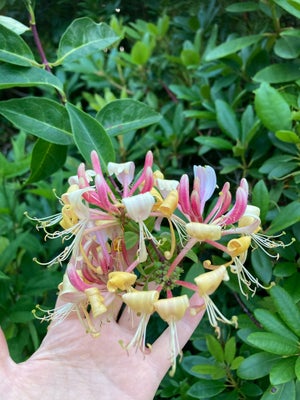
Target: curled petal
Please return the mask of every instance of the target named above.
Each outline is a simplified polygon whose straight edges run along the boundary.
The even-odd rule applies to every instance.
[[[216,187],[216,175],[215,171],[212,167],[208,166],[194,166],[194,174],[195,178],[198,178],[199,182],[199,195],[201,204],[200,211],[201,215],[203,213],[204,207],[206,202],[212,195]]]
[[[222,265],[216,269],[202,274],[195,278],[194,280],[198,288],[199,296],[206,295],[204,294],[209,295],[215,292],[215,291],[219,286],[223,280],[228,280],[228,274],[225,266],[223,265]]]
[[[189,215],[191,211],[189,188],[189,181],[188,177],[186,174],[182,175],[178,189],[179,198],[179,202],[181,209],[184,214]]]
[[[244,188],[240,186],[237,190],[236,193],[236,200],[234,205],[232,208],[223,218],[221,216],[221,224],[224,225],[228,225],[232,224],[236,222],[244,215],[247,205],[248,194],[244,189]]]

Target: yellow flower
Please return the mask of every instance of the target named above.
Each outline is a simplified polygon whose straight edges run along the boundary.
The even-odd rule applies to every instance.
[[[204,300],[210,324],[214,327],[218,337],[220,337],[220,329],[218,325],[218,321],[229,324],[234,324],[237,328],[237,319],[235,316],[229,321],[220,311],[214,303],[209,297],[219,286],[223,280],[227,280],[229,279],[225,265],[222,265],[216,269],[209,272],[204,273],[195,278],[194,280],[198,288],[198,293]]]
[[[182,352],[180,348],[176,326],[176,322],[183,318],[186,311],[189,306],[189,300],[187,295],[183,295],[178,297],[173,297],[159,300],[154,303],[154,308],[161,318],[169,324],[170,330],[171,359],[171,363],[172,367],[170,372],[170,376],[174,376],[176,369],[176,357],[178,353],[182,357]]]
[[[121,296],[125,304],[140,317],[140,321],[136,332],[134,336],[126,348],[135,347],[140,347],[144,352],[146,347],[145,343],[146,331],[147,324],[151,315],[154,311],[154,303],[158,300],[159,296],[159,292],[155,290],[149,291],[135,291],[126,293]]]

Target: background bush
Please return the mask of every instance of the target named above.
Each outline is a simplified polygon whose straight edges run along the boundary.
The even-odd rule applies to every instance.
[[[206,319],[200,325],[185,349],[183,361],[174,378],[166,376],[155,398],[184,399],[300,399],[300,361],[299,354],[300,319],[299,254],[299,155],[300,11],[297,1],[265,0],[248,2],[216,1],[125,1],[59,1],[36,2],[35,14],[37,26],[48,61],[53,64],[52,75],[57,81],[40,84],[34,75],[25,83],[18,80],[21,63],[0,52],[0,110],[1,118],[0,193],[0,323],[7,337],[12,356],[17,362],[25,359],[38,347],[47,327],[35,320],[31,311],[39,302],[45,308],[54,306],[56,289],[62,275],[61,267],[47,269],[35,263],[32,259],[48,260],[58,252],[59,243],[43,242],[43,235],[36,231],[24,214],[46,216],[55,213],[59,205],[52,188],[58,195],[65,190],[67,177],[74,173],[86,150],[76,143],[53,143],[53,137],[41,136],[25,124],[26,107],[36,107],[44,99],[60,110],[62,100],[77,106],[94,121],[109,122],[101,119],[101,111],[116,100],[133,99],[150,107],[146,113],[152,122],[110,136],[119,161],[131,160],[142,166],[146,148],[153,150],[158,168],[168,177],[178,178],[182,173],[192,174],[193,164],[210,165],[217,169],[219,186],[229,180],[234,188],[242,177],[246,177],[251,187],[251,204],[260,207],[264,231],[273,236],[285,230],[285,235],[278,239],[292,245],[279,249],[280,259],[276,258],[277,249],[267,250],[275,257],[270,257],[259,248],[252,251],[248,267],[266,285],[275,280],[276,286],[269,291],[259,290],[254,297],[242,298],[236,293],[237,283],[233,280],[216,293],[214,299],[226,315],[239,314],[239,330],[223,327],[220,341],[216,339]],[[107,51],[96,51],[55,64],[62,35],[75,18],[87,17],[96,22],[106,22],[118,37]],[[0,2],[2,14],[14,18],[28,26],[24,3],[12,0]],[[190,276],[209,256],[217,264],[219,259],[204,248],[197,261],[189,270]],[[35,59],[41,62],[31,32],[26,31],[21,35],[33,51]],[[162,328],[155,321],[148,333],[154,338]],[[15,117],[18,106],[25,110],[20,119]],[[67,117],[63,129],[71,130]],[[47,150],[48,159],[45,163],[41,157]]]

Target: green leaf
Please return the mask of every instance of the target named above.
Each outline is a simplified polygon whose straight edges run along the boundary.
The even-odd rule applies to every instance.
[[[214,357],[216,361],[223,362],[224,362],[224,351],[220,343],[214,336],[210,335],[206,335],[206,341],[207,347],[212,356]]]
[[[298,201],[294,201],[286,206],[280,208],[280,212],[278,214],[273,220],[267,232],[270,235],[280,232],[290,226],[295,224],[300,221],[300,204]]]
[[[226,387],[224,382],[222,381],[210,380],[198,379],[196,383],[191,386],[187,393],[190,396],[197,399],[204,399],[213,397],[224,391]]]
[[[263,180],[259,180],[255,185],[252,190],[252,204],[260,209],[260,217],[262,221],[265,221],[266,216],[269,209],[270,198],[269,193],[269,192],[264,181]]]
[[[300,139],[298,135],[295,132],[287,130],[280,130],[275,132],[275,136],[280,140],[289,143],[298,144],[300,143]]]
[[[150,46],[146,44],[141,41],[137,41],[133,46],[131,50],[131,61],[135,64],[140,65],[144,65],[149,59],[151,55],[151,50]]]
[[[211,149],[224,150],[228,150],[232,149],[232,143],[225,139],[219,137],[205,136],[199,136],[194,139],[194,140],[200,144],[204,146],[206,146]]]
[[[158,122],[162,117],[161,115],[145,104],[132,99],[122,99],[109,102],[97,113],[96,118],[103,126],[108,134],[112,136],[119,135],[145,127]]]
[[[267,331],[283,336],[291,340],[293,340],[297,342],[298,339],[296,335],[287,328],[279,318],[268,310],[262,309],[257,309],[253,312],[256,318]]]
[[[239,367],[237,371],[238,376],[243,379],[250,380],[254,380],[268,375],[272,366],[279,358],[277,355],[271,354],[265,352],[262,352],[251,355],[242,362]]]
[[[216,115],[218,123],[223,132],[232,139],[236,140],[239,138],[240,134],[240,125],[237,119],[236,115],[234,111],[229,104],[222,100],[217,99],[215,103],[216,109]]]
[[[269,283],[272,277],[272,273],[273,263],[271,257],[265,253],[262,249],[258,248],[251,253],[251,263],[256,275],[258,279],[266,283]]]
[[[188,66],[194,66],[199,64],[200,62],[200,54],[196,51],[193,49],[183,49],[180,54],[180,58],[182,62],[183,65]]]
[[[108,162],[115,160],[115,152],[110,138],[107,134],[103,127],[96,119],[67,102],[66,106],[70,119],[75,142],[77,147],[86,161],[90,160],[90,154],[92,150],[95,150],[98,154],[102,166],[105,170]]]
[[[297,58],[300,54],[300,38],[295,36],[286,36],[284,35],[276,41],[274,48],[274,50],[275,54],[282,58],[286,59],[290,59]]]
[[[73,144],[73,138],[69,121],[68,114],[64,107],[55,101],[46,98],[32,97],[25,97],[20,99],[16,99],[0,102],[0,113],[4,116],[20,129],[28,133],[32,134],[52,143],[63,145]]]
[[[20,36],[9,29],[0,24],[0,60],[12,64],[28,67],[34,65],[38,65],[34,58],[34,56],[32,52],[28,46]]]
[[[17,66],[4,64],[0,64],[0,89],[5,89],[15,87],[21,87],[44,86],[53,88],[56,90],[64,97],[63,85],[61,81],[52,74],[46,70],[34,67],[28,68]]]
[[[197,373],[198,374],[203,375],[207,375],[211,376],[212,379],[220,379],[226,377],[226,369],[223,367],[217,365],[207,364],[200,364],[193,367],[192,366],[192,371]]]
[[[300,17],[299,2],[290,0],[289,1],[283,0],[274,0],[274,1],[277,5],[281,7],[286,11],[294,16],[299,19]],[[294,5],[295,3],[295,7]]]
[[[11,278],[7,275],[2,272],[1,270],[0,273],[0,280],[10,280]]]
[[[224,353],[224,358],[225,362],[229,364],[234,360],[236,352],[236,344],[235,337],[231,337],[225,344]]]
[[[249,1],[245,1],[241,3],[234,3],[226,7],[226,11],[228,12],[237,13],[243,13],[248,12],[255,11],[259,9],[259,5],[257,3]]]
[[[270,373],[270,380],[271,384],[276,385],[282,384],[290,381],[294,379],[295,377],[295,369],[296,357],[288,357],[290,358],[282,359],[278,360],[272,367]]]
[[[249,46],[253,44],[257,44],[263,37],[263,35],[248,35],[250,36],[245,36],[241,38],[238,38],[230,40],[216,47],[212,50],[208,52],[205,58],[206,61],[210,61],[222,58],[228,56],[228,55],[236,53],[242,49]]]
[[[255,106],[256,112],[259,117],[266,128],[273,132],[283,129],[284,130],[290,130],[292,125],[291,123],[292,119],[292,115],[288,104],[280,93],[275,89],[266,83],[262,83],[259,89],[255,90]]]
[[[264,394],[261,398],[260,400],[297,400],[296,397],[295,385],[294,381],[291,381],[284,384],[278,385],[271,385]]]
[[[58,55],[58,59],[55,64],[59,64],[68,61],[68,62],[75,61],[81,58],[96,52],[96,53],[109,47],[120,39],[112,29],[107,24],[103,23],[98,24],[86,17],[85,17],[74,20],[61,37],[57,54]]]
[[[13,18],[2,15],[0,17],[0,24],[7,28],[8,29],[19,35],[31,29],[29,27],[14,19]]]
[[[63,146],[52,143],[39,139],[35,144],[32,152],[32,156],[30,170],[31,168],[31,174],[25,184],[33,183],[46,178],[59,169],[64,165],[66,159],[67,153],[67,146]]]
[[[295,364],[295,374],[298,381],[300,381],[300,356],[298,356]]]
[[[279,63],[277,64],[273,64],[264,68],[257,72],[253,78],[253,80],[257,82],[274,83],[279,83],[288,82],[300,79],[300,68],[296,64],[288,63],[283,64]]]
[[[271,298],[272,298],[277,310],[279,314],[282,319],[291,330],[300,338],[300,313],[299,309],[295,304],[288,292],[279,286],[274,286],[270,291]]]
[[[16,257],[18,249],[18,248],[23,246],[24,242],[28,236],[30,236],[29,232],[23,232],[19,234],[18,234],[15,240],[11,241],[4,251],[1,252],[0,265],[0,269],[2,269],[8,266],[12,260]]]
[[[266,332],[256,332],[251,334],[247,337],[247,341],[254,346],[262,350],[275,354],[285,356],[295,355],[299,352],[299,348],[298,344],[293,341],[282,336],[277,334]]]

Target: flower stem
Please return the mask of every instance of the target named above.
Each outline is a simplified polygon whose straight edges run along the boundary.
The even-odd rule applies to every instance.
[[[47,59],[42,45],[39,36],[37,29],[34,11],[30,0],[26,2],[26,3],[29,14],[29,23],[37,49],[42,61],[42,63],[45,67],[45,69],[49,72],[51,72],[51,68]]]

